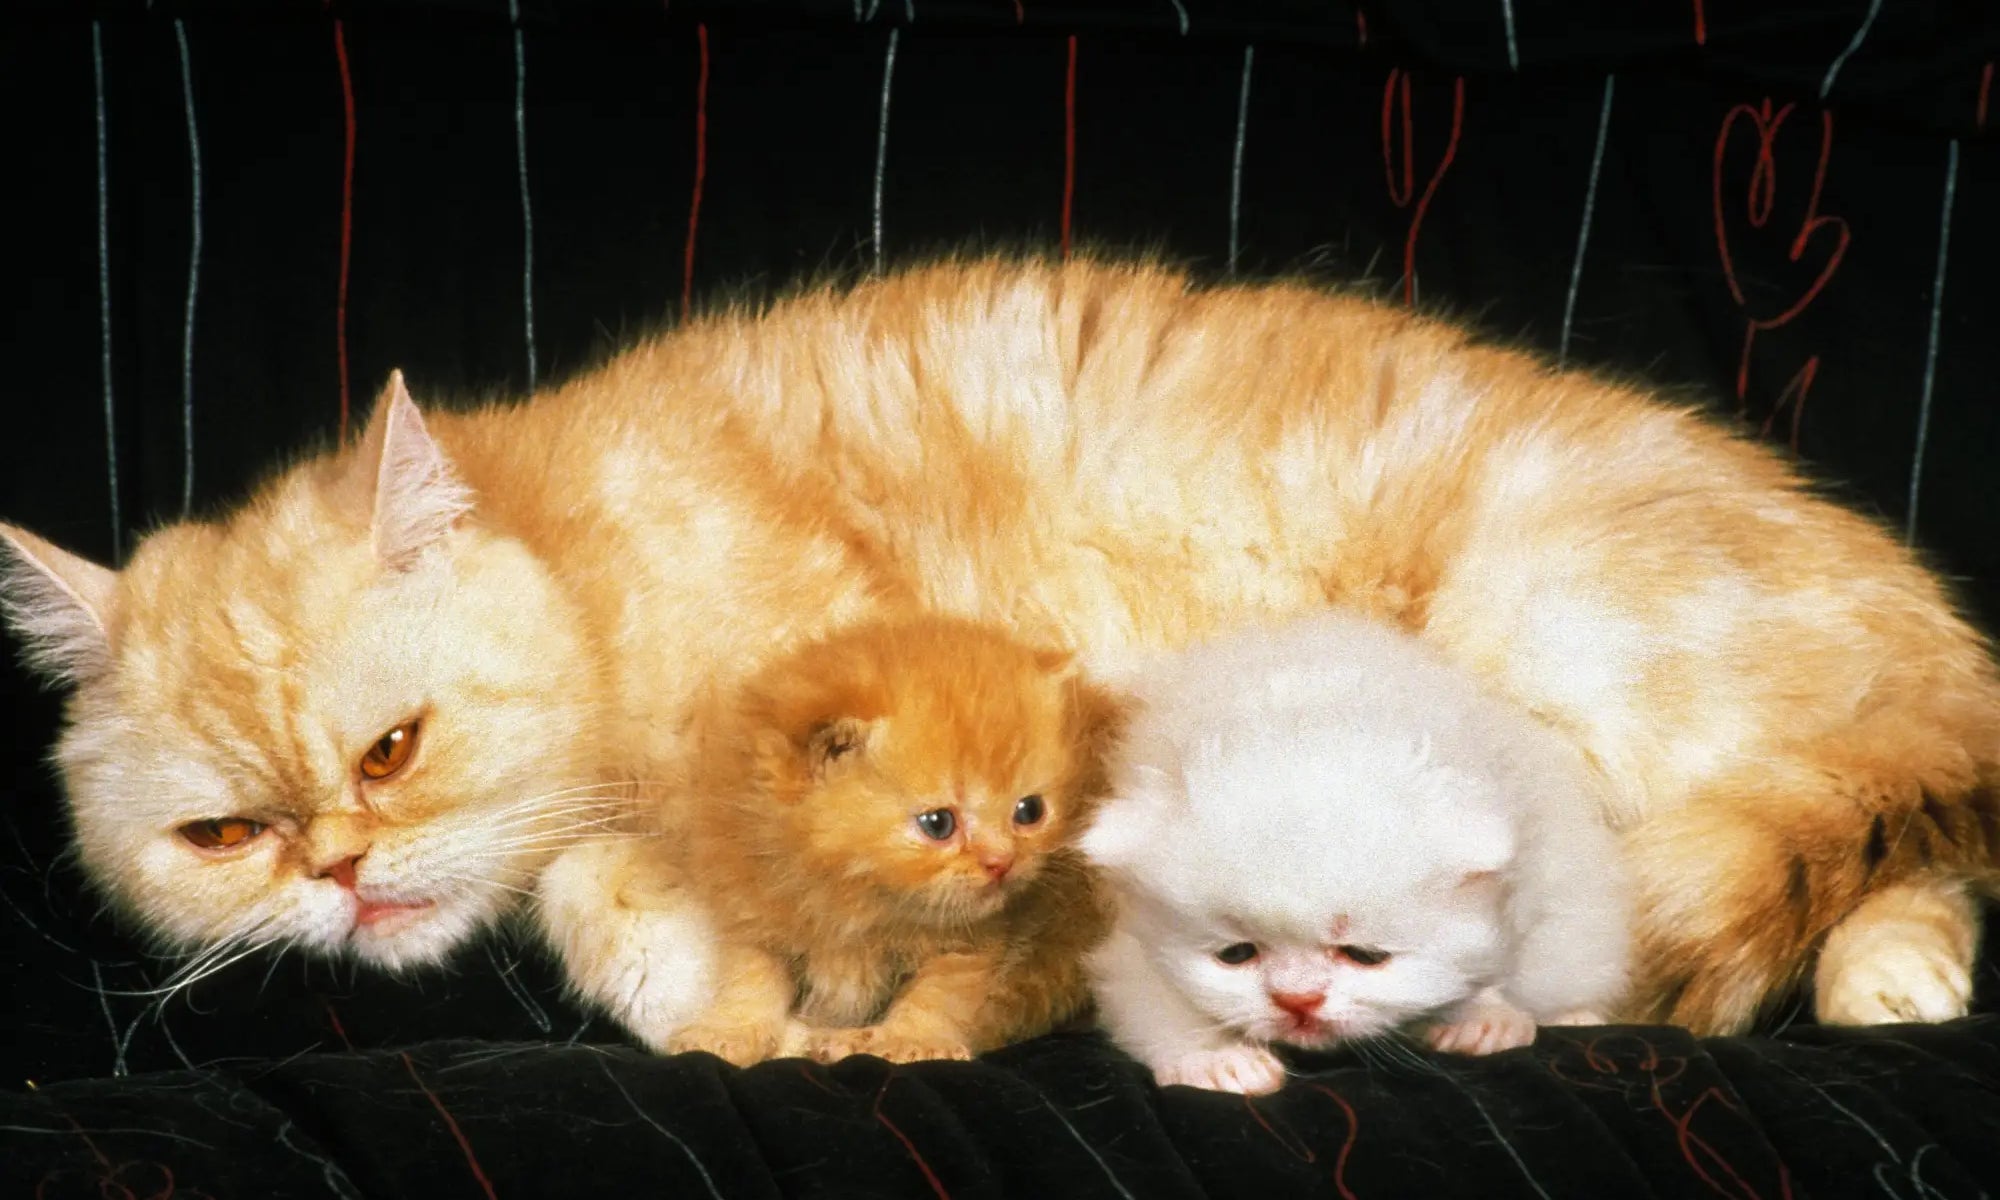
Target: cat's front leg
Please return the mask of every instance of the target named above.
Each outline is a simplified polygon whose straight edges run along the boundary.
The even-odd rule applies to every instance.
[[[1453,1010],[1449,1018],[1430,1025],[1424,1033],[1430,1047],[1441,1051],[1474,1055],[1485,1055],[1531,1044],[1535,1040],[1537,1025],[1535,1018],[1515,1005],[1496,989],[1488,987],[1482,990]]]
[[[560,853],[543,872],[537,884],[537,911],[543,931],[559,956],[572,987],[585,1001],[602,1009],[650,1050],[667,1053],[671,1038],[708,1006],[714,990],[716,941],[702,905],[673,884],[673,868],[658,840],[636,836],[576,845]]]
[[[667,1039],[668,1050],[675,1053],[698,1051],[710,1053],[739,1066],[747,1066],[796,1051],[799,1042],[790,1016],[795,988],[789,965],[771,953],[754,946],[726,942],[717,947],[715,992],[707,1009]]]
[[[1237,1037],[1194,1007],[1176,985],[1166,978],[1136,937],[1121,928],[1089,956],[1088,968],[1098,1005],[1099,1021],[1114,1043],[1150,1068],[1159,1086],[1179,1084],[1255,1096],[1278,1090],[1286,1078],[1282,1063],[1265,1047]]]
[[[983,1047],[974,1045],[966,1023],[980,1009],[994,985],[995,955],[953,952],[930,958],[914,973],[876,1025],[818,1030],[809,1041],[808,1054],[829,1063],[856,1054],[870,1054],[895,1063],[942,1059],[967,1059]]]

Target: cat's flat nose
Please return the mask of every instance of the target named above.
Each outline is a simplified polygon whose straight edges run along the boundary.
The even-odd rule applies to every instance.
[[[1325,998],[1324,992],[1305,993],[1273,992],[1269,996],[1274,1005],[1301,1021],[1308,1021],[1314,1019]]]
[[[987,874],[991,882],[997,884],[1003,881],[1016,861],[1012,855],[981,856],[980,864]]]
[[[361,855],[355,854],[340,859],[326,866],[318,868],[314,873],[317,878],[330,878],[347,890],[352,891],[356,890],[356,865]]]

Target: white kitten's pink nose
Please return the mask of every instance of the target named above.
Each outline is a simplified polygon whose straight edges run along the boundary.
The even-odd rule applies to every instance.
[[[340,859],[329,865],[316,869],[314,873],[317,878],[330,878],[347,890],[354,891],[357,885],[356,876],[356,865],[361,856],[357,854]]]
[[[1303,993],[1281,992],[1273,992],[1269,994],[1272,1003],[1301,1022],[1309,1022],[1315,1019],[1318,1012],[1325,999],[1324,992]]]

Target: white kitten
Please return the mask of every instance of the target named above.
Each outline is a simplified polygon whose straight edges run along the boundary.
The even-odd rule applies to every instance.
[[[1101,1019],[1114,1041],[1152,1068],[1158,1080],[1253,1094],[1276,1089],[1284,1074],[1268,1043],[1316,1048],[1421,1027],[1436,1048],[1482,1054],[1532,1042],[1537,1023],[1592,1022],[1618,998],[1625,979],[1628,915],[1618,845],[1604,823],[1598,788],[1574,747],[1414,638],[1356,617],[1329,613],[1278,629],[1241,633],[1141,669],[1123,681],[1138,705],[1113,767],[1112,794],[1081,844],[1119,895],[1118,926],[1090,963]]]

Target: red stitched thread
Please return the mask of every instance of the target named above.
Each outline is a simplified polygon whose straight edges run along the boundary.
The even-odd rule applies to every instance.
[[[471,1145],[453,1116],[440,1099],[424,1082],[418,1074],[408,1052],[401,1052],[401,1057],[411,1078],[430,1100],[457,1141],[475,1178],[489,1200],[498,1200],[494,1188],[478,1160]]]
[[[697,28],[700,55],[697,95],[695,168],[684,257],[683,290],[681,301],[681,318],[684,322],[690,313],[697,234],[705,177],[706,139],[706,98],[709,84],[710,62],[708,32],[705,23],[698,23]]]

